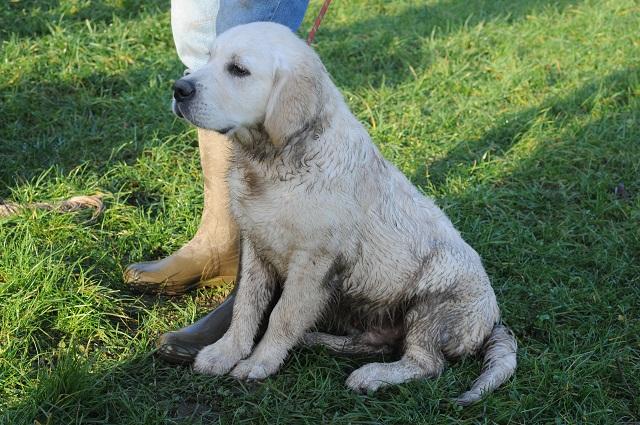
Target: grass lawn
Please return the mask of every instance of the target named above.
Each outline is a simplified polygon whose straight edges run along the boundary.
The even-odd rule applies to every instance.
[[[322,350],[296,350],[278,375],[259,384],[196,375],[188,368],[171,367],[151,355],[158,334],[190,323],[220,301],[231,288],[209,289],[176,298],[136,296],[121,281],[122,270],[129,262],[160,258],[180,247],[197,230],[202,199],[196,131],[170,113],[171,82],[183,72],[172,45],[167,0],[8,0],[0,8],[0,198],[18,202],[61,199],[78,194],[104,193],[108,209],[94,222],[88,213],[27,212],[0,220],[0,424],[128,424],[269,423],[516,423],[619,424],[640,422],[640,3],[636,0],[410,0],[334,1],[316,38],[316,48],[356,115],[365,123],[378,146],[424,193],[434,198],[484,259],[506,320],[519,338],[519,367],[514,378],[481,403],[464,410],[440,401],[464,392],[479,373],[480,361],[472,357],[450,366],[440,378],[392,387],[370,396],[348,392],[343,381],[363,360],[335,358]],[[306,33],[320,3],[314,0],[302,30]]]

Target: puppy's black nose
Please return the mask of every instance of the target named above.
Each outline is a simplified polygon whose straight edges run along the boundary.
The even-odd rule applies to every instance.
[[[174,93],[174,97],[176,101],[185,101],[190,99],[194,97],[196,90],[195,85],[191,82],[183,78],[176,81],[173,86]]]

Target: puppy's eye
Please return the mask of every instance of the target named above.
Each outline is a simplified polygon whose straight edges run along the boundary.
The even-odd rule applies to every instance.
[[[250,74],[249,70],[236,63],[229,63],[226,68],[229,73],[237,77],[245,77],[250,75]]]

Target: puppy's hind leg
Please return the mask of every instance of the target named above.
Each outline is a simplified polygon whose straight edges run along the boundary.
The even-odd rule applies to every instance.
[[[333,353],[340,355],[354,355],[391,356],[394,352],[393,341],[372,343],[369,334],[363,333],[356,335],[342,336],[338,336],[320,332],[311,332],[304,335],[304,345],[309,347],[316,346],[323,346]]]
[[[433,352],[415,347],[409,347],[412,353],[405,353],[401,359],[395,362],[385,363],[370,363],[363,366],[351,373],[346,382],[347,386],[355,391],[362,392],[372,392],[377,390],[382,387],[394,384],[398,384],[417,379],[439,376],[444,368],[444,357],[439,353]]]
[[[353,390],[360,392],[372,392],[384,386],[403,383],[411,380],[439,376],[443,371],[445,364],[445,358],[440,348],[438,339],[425,329],[426,321],[418,319],[419,313],[414,310],[407,313],[407,334],[405,340],[405,351],[400,360],[388,363],[371,363],[363,366],[351,373],[346,382],[347,386]]]

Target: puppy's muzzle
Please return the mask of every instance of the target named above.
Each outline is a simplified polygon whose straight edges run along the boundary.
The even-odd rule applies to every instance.
[[[190,100],[194,97],[196,93],[196,89],[195,85],[191,82],[183,78],[176,81],[173,86],[174,95],[174,99],[178,102],[182,102]]]

